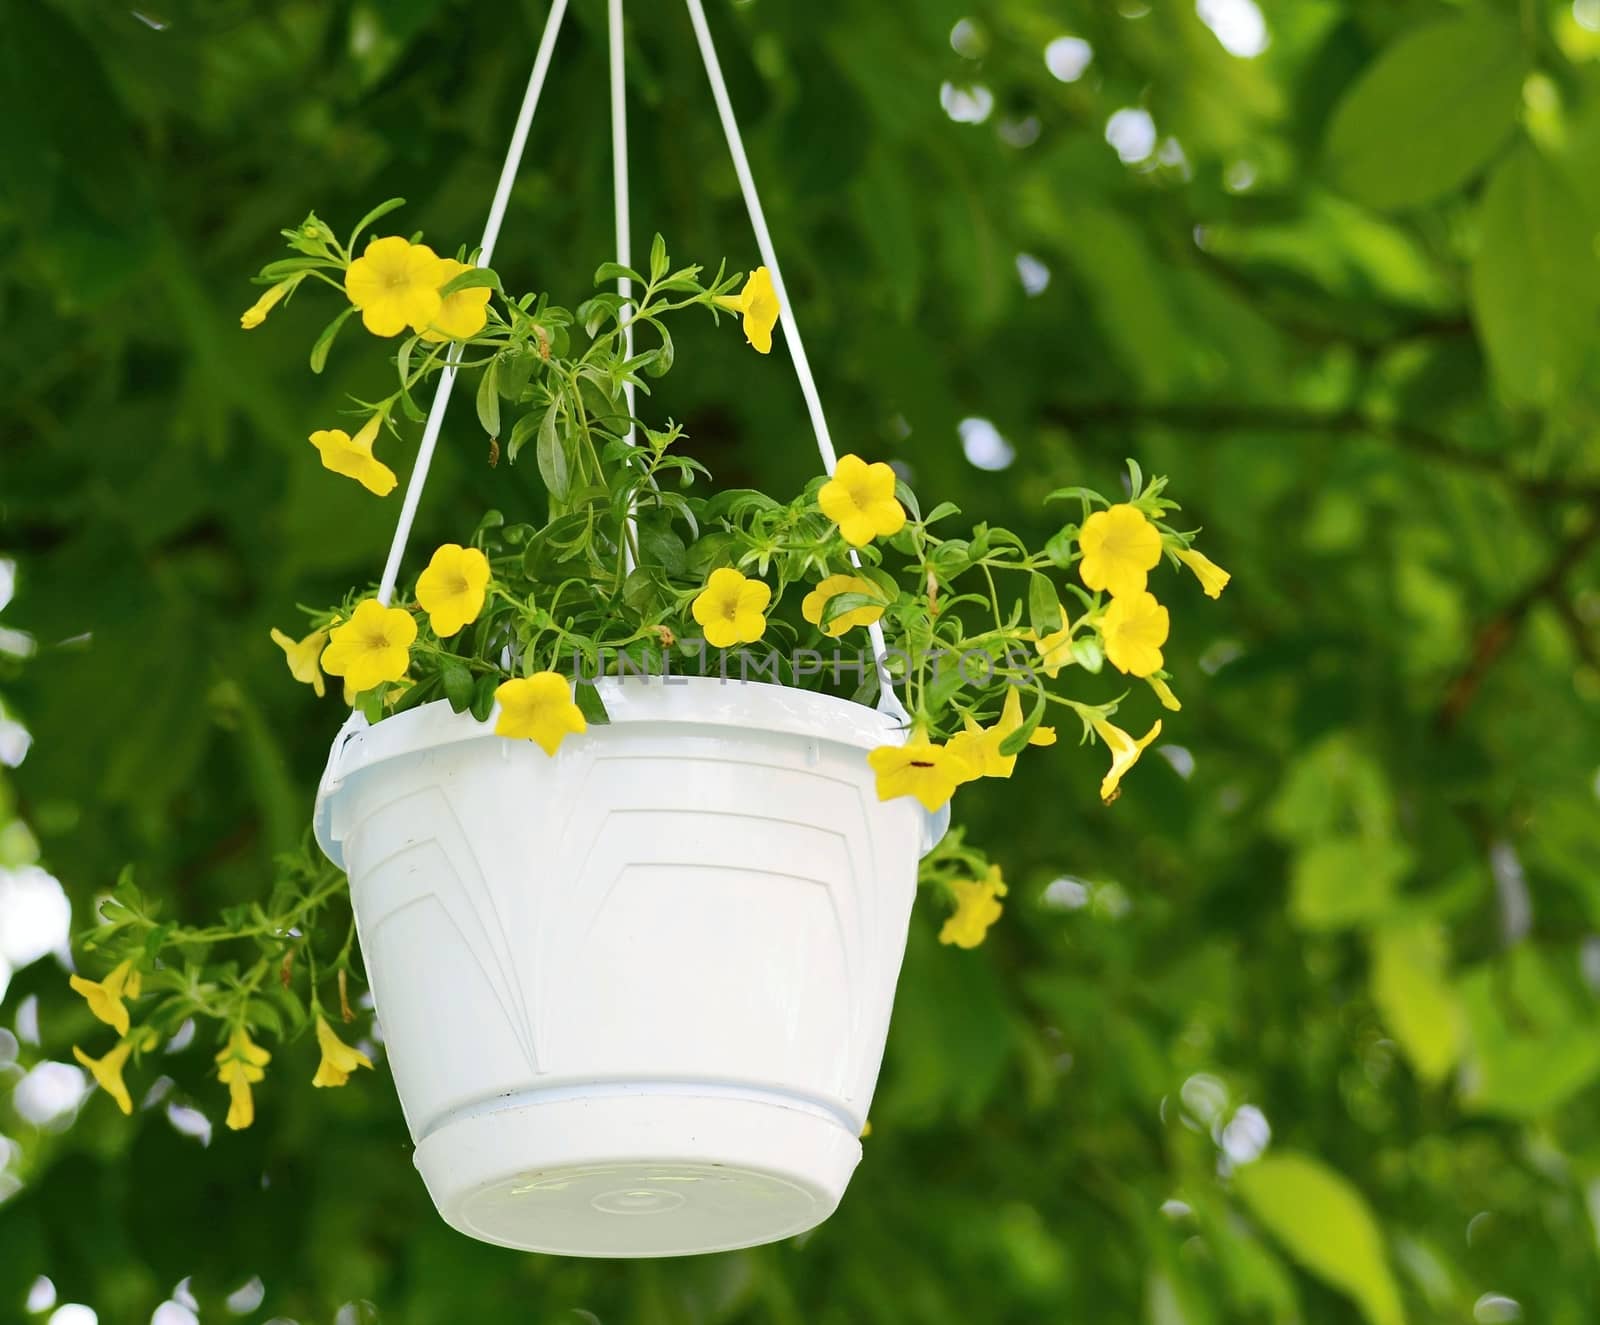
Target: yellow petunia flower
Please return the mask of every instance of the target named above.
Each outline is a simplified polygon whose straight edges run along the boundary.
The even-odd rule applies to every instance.
[[[1219,598],[1223,590],[1231,580],[1231,575],[1202,554],[1190,548],[1176,550],[1176,555],[1197,577],[1205,594],[1212,599]]]
[[[529,677],[509,680],[496,689],[496,699],[501,708],[494,731],[503,737],[531,739],[549,755],[554,756],[566,735],[586,733],[587,723],[573,698],[571,682],[554,671],[544,671]]]
[[[868,464],[853,454],[839,459],[833,475],[818,491],[818,504],[824,515],[836,523],[846,541],[856,547],[865,546],[878,537],[890,537],[902,528],[907,514],[895,495],[895,476],[891,466],[882,462]]]
[[[1136,763],[1144,749],[1160,734],[1162,723],[1158,719],[1144,737],[1136,741],[1129,734],[1103,718],[1091,719],[1092,728],[1109,749],[1112,759],[1111,768],[1103,779],[1100,790],[1103,802],[1110,805],[1120,793],[1119,785],[1122,778]]]
[[[347,685],[358,695],[385,681],[398,681],[406,675],[410,661],[410,647],[417,634],[417,626],[410,613],[400,608],[385,607],[375,599],[367,599],[357,606],[350,619],[331,628],[329,642],[321,657],[321,665],[328,674],[345,677]]]
[[[70,988],[84,997],[95,1017],[114,1028],[120,1035],[127,1036],[130,1024],[129,1014],[123,1003],[124,998],[138,998],[142,979],[130,960],[125,960],[116,966],[102,981],[95,982],[75,974],[68,979]]]
[[[780,316],[780,306],[769,270],[761,265],[750,274],[738,295],[716,296],[715,303],[742,316],[742,325],[748,341],[759,353],[768,354],[772,346],[772,331]]]
[[[943,924],[939,936],[940,944],[952,944],[964,949],[974,949],[982,943],[989,929],[1001,916],[1003,908],[998,899],[1008,893],[999,866],[991,865],[983,881],[953,880],[949,885],[956,895],[957,909]]]
[[[1168,639],[1169,613],[1148,591],[1114,598],[1099,621],[1106,658],[1121,672],[1142,678],[1148,677],[1163,667],[1161,647]]]
[[[311,433],[309,440],[320,453],[323,466],[336,473],[355,479],[371,492],[381,497],[393,490],[397,482],[395,474],[372,454],[383,419],[381,415],[374,415],[353,438],[342,429],[321,430]]]
[[[484,604],[491,573],[488,559],[482,551],[452,543],[443,545],[436,550],[417,582],[417,598],[420,605],[429,615],[431,628],[439,638],[448,638],[456,634],[466,625],[476,620]]]
[[[762,581],[749,579],[737,570],[725,567],[712,571],[705,587],[693,601],[691,609],[694,620],[704,629],[706,641],[715,648],[726,648],[739,644],[756,642],[763,636],[766,626],[765,610],[771,599],[771,588]]]
[[[408,327],[422,333],[433,323],[441,308],[439,258],[428,245],[413,244],[403,237],[391,236],[370,241],[362,257],[352,262],[345,275],[345,291],[352,304],[361,311],[363,324],[372,334],[388,338],[399,334]]]
[[[1145,678],[1151,688],[1164,708],[1174,712],[1181,711],[1181,704],[1168,684],[1164,679],[1152,675]]]
[[[317,697],[322,698],[325,693],[324,679],[319,664],[319,659],[328,639],[328,632],[324,630],[314,631],[297,642],[283,632],[273,627],[270,633],[271,640],[283,650],[291,674],[295,680],[312,686]]]
[[[1042,668],[1050,679],[1055,679],[1061,668],[1073,664],[1075,660],[1072,651],[1072,633],[1070,625],[1063,613],[1063,624],[1060,629],[1041,638],[1032,636],[1035,648],[1040,657]]]
[[[1093,513],[1085,522],[1078,537],[1082,556],[1078,571],[1085,585],[1094,590],[1106,590],[1115,598],[1144,592],[1147,584],[1148,572],[1159,563],[1162,549],[1161,533],[1136,507],[1124,503]]]
[[[359,1068],[371,1068],[372,1064],[367,1056],[340,1040],[321,1013],[316,1016],[316,1034],[322,1057],[312,1083],[316,1087],[340,1087],[346,1084],[351,1074]]]
[[[240,1026],[233,1031],[227,1044],[214,1058],[218,1065],[218,1078],[230,1088],[230,1108],[225,1121],[230,1130],[241,1130],[249,1127],[254,1119],[253,1097],[250,1084],[262,1081],[265,1065],[272,1059],[269,1052],[251,1040],[247,1028]]]
[[[254,329],[263,323],[270,312],[298,283],[301,277],[295,276],[280,282],[267,289],[254,304],[241,315],[240,324],[243,329]]]
[[[948,748],[974,770],[974,776],[1009,778],[1014,770],[1016,755],[1002,755],[999,750],[1003,742],[1024,724],[1020,694],[1018,687],[1008,686],[1000,719],[990,728],[982,728],[969,714],[963,718],[967,729],[948,741]],[[1054,729],[1040,726],[1030,735],[1028,745],[1052,745],[1056,739]]]
[[[492,292],[489,287],[475,286],[443,296],[438,310],[421,334],[423,340],[432,343],[470,338],[482,331],[487,321],[487,308]],[[435,269],[440,289],[462,273],[473,269],[472,265],[463,263],[451,258],[439,258]]]
[[[822,620],[828,604],[834,598],[843,594],[869,595],[881,599],[883,591],[873,582],[865,577],[838,574],[825,577],[802,601],[802,614],[805,620],[822,628],[829,637],[838,638],[854,627],[871,625],[882,617],[884,610],[882,603],[860,607],[840,613],[823,628]]]
[[[932,813],[949,801],[956,787],[978,775],[967,761],[955,750],[929,741],[924,732],[914,731],[906,745],[877,747],[868,753],[867,762],[875,774],[878,800],[885,801],[902,796],[912,796]]]
[[[124,1066],[134,1046],[133,1037],[125,1037],[120,1043],[98,1060],[90,1057],[79,1047],[73,1046],[74,1057],[91,1073],[98,1085],[112,1097],[121,1111],[126,1115],[131,1115],[133,1108],[131,1099],[123,1078]]]

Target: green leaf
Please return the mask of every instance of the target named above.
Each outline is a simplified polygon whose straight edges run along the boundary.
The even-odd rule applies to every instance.
[[[613,283],[623,278],[641,285],[646,283],[641,275],[633,269],[613,261],[603,263],[597,268],[594,279],[595,286]]]
[[[470,267],[466,270],[459,273],[440,289],[441,296],[446,297],[460,291],[473,288],[489,288],[496,291],[501,289],[499,278],[492,269],[480,267]]]
[[[499,360],[495,359],[486,365],[480,378],[476,395],[476,409],[480,424],[491,438],[498,438],[500,429],[500,400],[497,384]]]
[[[650,261],[651,281],[656,282],[666,275],[669,269],[670,263],[663,236],[659,232],[654,235],[651,250]]]
[[[1581,202],[1560,174],[1531,147],[1523,146],[1501,163],[1491,177],[1481,205],[1479,249],[1470,274],[1475,318],[1503,396],[1514,403],[1553,404],[1574,385],[1592,348],[1592,333],[1600,314],[1600,267],[1592,245],[1593,229],[1585,219]]]
[[[1308,1155],[1285,1153],[1267,1156],[1238,1170],[1234,1178],[1236,1189],[1253,1216],[1303,1267],[1356,1301],[1370,1325],[1402,1325],[1405,1319],[1399,1294],[1386,1258],[1380,1228],[1360,1192],[1341,1175]]]
[[[479,677],[474,688],[470,710],[473,717],[481,722],[487,720],[495,702],[495,695],[501,679],[492,672]]]
[[[1032,707],[1022,726],[1004,738],[999,747],[999,753],[1003,756],[1015,755],[1024,749],[1043,719],[1047,706],[1046,692],[1041,688],[1037,693]]]
[[[354,257],[355,251],[362,235],[368,227],[379,219],[405,205],[405,199],[397,197],[389,199],[375,207],[365,215],[361,219],[352,230],[348,247]]]
[[[1390,909],[1396,884],[1412,867],[1412,854],[1405,847],[1383,838],[1369,839],[1352,836],[1335,836],[1314,843],[1299,852],[1292,868],[1290,911],[1297,923],[1310,930],[1335,930],[1376,920]]]
[[[1477,174],[1515,128],[1525,70],[1518,35],[1497,18],[1477,13],[1444,20],[1407,33],[1387,48],[1346,93],[1334,112],[1324,150],[1329,176],[1344,192],[1373,207],[1386,210],[1413,207],[1440,197]]]
[[[454,659],[446,659],[442,666],[440,674],[443,691],[454,712],[459,713],[464,711],[471,705],[474,689],[474,679],[469,668],[464,662]]]
[[[575,687],[575,702],[590,726],[609,725],[609,715],[605,707],[603,698],[597,686],[580,682]],[[585,674],[592,675],[592,671]]]
[[[539,425],[536,453],[536,461],[541,477],[552,497],[559,502],[564,502],[568,496],[570,483],[566,454],[556,427],[560,404],[559,397],[552,400]]]
[[[345,309],[330,322],[319,335],[313,346],[310,356],[310,366],[313,373],[320,374],[324,368],[333,343],[343,325],[357,310],[353,306]]]
[[[1419,1076],[1430,1083],[1441,1081],[1456,1063],[1461,1048],[1464,1026],[1461,1005],[1446,973],[1448,953],[1444,934],[1437,925],[1413,921],[1390,925],[1375,933],[1372,940],[1371,993],[1386,1027],[1393,1033]]]
[[[1030,627],[1041,638],[1061,629],[1062,615],[1057,591],[1048,576],[1035,573],[1030,576],[1028,600]]]

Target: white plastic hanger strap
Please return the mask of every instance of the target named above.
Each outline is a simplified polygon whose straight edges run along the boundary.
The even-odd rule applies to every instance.
[[[623,0],[609,0],[609,39],[614,213],[616,260],[623,267],[631,267],[631,232],[623,9]],[[633,306],[628,301],[618,314],[623,324],[623,344],[625,360],[631,361],[634,353]],[[631,445],[635,442],[635,384],[630,380],[623,383],[624,400],[628,418],[627,442]],[[623,549],[626,567],[631,572],[634,567],[633,544],[636,538],[636,524],[630,503]],[[632,280],[623,275],[616,282],[619,295],[631,302]]]
[[[688,9],[736,175],[763,262],[768,269],[779,306],[780,317],[826,474],[832,475],[836,467],[837,456],[782,274],[701,0],[685,0]],[[875,622],[868,628],[880,690],[879,709],[904,723],[910,718],[894,691],[887,664],[887,649],[881,624]],[[849,558],[859,568],[859,555],[853,549]]]

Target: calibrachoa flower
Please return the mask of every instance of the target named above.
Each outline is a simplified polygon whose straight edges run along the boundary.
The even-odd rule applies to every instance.
[[[381,337],[393,337],[408,328],[423,333],[440,313],[442,301],[438,288],[445,283],[441,278],[439,256],[425,244],[413,244],[403,237],[393,236],[371,240],[362,257],[352,262],[345,276],[345,290],[352,304],[360,310],[365,329]]]
[[[826,635],[837,638],[856,626],[867,626],[879,620],[883,614],[882,591],[873,581],[861,576],[837,574],[825,577],[802,601],[802,614],[805,620],[822,628]],[[823,627],[822,622],[828,603],[834,598],[844,594],[856,594],[876,597],[880,602],[841,612]]]
[[[1063,614],[1063,623],[1060,629],[1041,638],[1034,636],[1033,643],[1041,661],[1041,667],[1049,678],[1055,679],[1062,667],[1070,665],[1075,661],[1072,652],[1071,642],[1072,634],[1070,625]]]
[[[427,327],[421,330],[422,339],[431,343],[470,338],[482,331],[487,321],[487,308],[492,292],[488,286],[473,286],[443,296],[438,310]],[[435,270],[439,288],[474,267],[451,258],[439,258]]]
[[[1003,909],[999,899],[1007,893],[999,865],[990,865],[984,881],[953,880],[949,885],[956,895],[957,909],[944,923],[939,934],[940,944],[951,944],[964,949],[973,949],[983,942],[988,930],[1001,916]]]
[[[496,699],[501,708],[494,731],[503,737],[531,739],[549,755],[554,756],[566,735],[586,732],[587,724],[581,711],[573,700],[571,684],[566,678],[552,671],[544,671],[528,677],[507,681],[496,689]]]
[[[268,288],[254,304],[241,315],[240,324],[243,329],[254,329],[263,323],[269,313],[298,283],[301,277],[295,275]]]
[[[765,610],[771,598],[771,589],[765,582],[748,578],[735,569],[723,567],[712,572],[705,587],[693,601],[691,609],[694,619],[704,629],[707,642],[714,647],[721,648],[759,641],[766,629]]]
[[[270,633],[271,640],[283,650],[291,674],[295,680],[312,686],[317,697],[322,698],[325,693],[324,679],[319,664],[320,657],[328,639],[328,631],[317,630],[297,641],[274,627]]]
[[[134,1046],[133,1037],[125,1037],[114,1048],[99,1059],[90,1058],[79,1046],[73,1046],[73,1053],[78,1062],[87,1068],[99,1086],[112,1097],[121,1111],[130,1116],[133,1110],[131,1099],[122,1075],[127,1060]]]
[[[720,306],[742,315],[742,325],[748,341],[759,353],[768,354],[772,346],[772,331],[780,316],[780,306],[769,270],[761,265],[750,274],[738,295],[717,296],[715,302]]]
[[[1103,802],[1109,804],[1118,797],[1120,780],[1135,764],[1143,751],[1160,733],[1162,725],[1158,719],[1144,737],[1136,741],[1131,735],[1103,718],[1093,718],[1090,725],[1111,752],[1112,766],[1102,781],[1100,792]]]
[[[350,621],[332,626],[329,642],[322,655],[321,665],[328,674],[344,677],[358,695],[383,682],[397,681],[405,677],[410,661],[409,649],[417,634],[417,626],[410,613],[402,609],[386,607],[375,599],[366,599],[355,608]]]
[[[322,1055],[320,1063],[312,1082],[315,1087],[339,1087],[346,1084],[351,1073],[360,1068],[371,1068],[372,1064],[367,1056],[340,1040],[324,1017],[319,1012],[316,1017],[316,1035]]]
[[[123,1002],[123,998],[138,998],[142,979],[130,960],[125,960],[116,966],[102,981],[95,982],[75,974],[68,979],[71,989],[83,996],[95,1017],[114,1028],[120,1035],[127,1036],[130,1024],[129,1014]]]
[[[449,638],[476,619],[482,609],[491,572],[487,556],[480,550],[451,543],[440,546],[417,581],[417,598],[420,605],[429,615],[431,628],[439,638]]]
[[[875,774],[878,800],[884,801],[903,796],[913,796],[931,813],[947,803],[958,785],[976,776],[970,765],[956,751],[929,741],[924,731],[915,730],[906,745],[877,747],[868,753],[867,762]]]
[[[844,539],[854,547],[863,547],[878,537],[890,537],[899,531],[906,522],[906,513],[895,495],[895,476],[891,466],[882,462],[869,464],[851,453],[839,459],[832,477],[818,491],[818,504],[823,513],[837,524]]]
[[[1020,694],[1016,687],[1008,687],[1000,718],[992,727],[984,729],[969,715],[964,716],[965,730],[950,739],[947,747],[972,769],[972,777],[1011,777],[1017,755],[1002,755],[999,749],[1003,742],[1023,725]],[[1029,737],[1029,745],[1052,745],[1056,739],[1053,729],[1040,726]]]
[[[1148,677],[1163,667],[1161,647],[1167,640],[1169,631],[1169,613],[1148,591],[1114,598],[1102,616],[1100,626],[1107,659],[1121,672],[1142,678]]]
[[[215,1056],[218,1066],[218,1077],[230,1089],[230,1107],[225,1122],[230,1130],[241,1130],[249,1127],[254,1121],[253,1097],[250,1084],[262,1081],[265,1067],[272,1057],[268,1051],[252,1042],[246,1027],[240,1026],[233,1031],[226,1047]]]
[[[1231,575],[1202,554],[1192,548],[1176,549],[1176,555],[1197,577],[1205,594],[1212,599],[1217,599],[1231,579]]]
[[[1137,507],[1124,503],[1090,514],[1080,531],[1079,542],[1082,554],[1078,572],[1084,583],[1092,590],[1106,590],[1115,598],[1145,591],[1149,571],[1159,563],[1162,549],[1161,533]]]
[[[372,449],[383,420],[381,415],[374,415],[353,438],[342,429],[321,430],[311,433],[309,440],[319,451],[324,467],[334,472],[355,479],[377,496],[385,496],[396,486],[397,480],[393,471],[374,457]]]

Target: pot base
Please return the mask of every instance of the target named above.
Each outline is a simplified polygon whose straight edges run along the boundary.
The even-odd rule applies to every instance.
[[[672,1256],[723,1251],[788,1237],[817,1225],[834,1211],[862,1151],[851,1129],[824,1109],[784,1096],[731,1088],[646,1086],[593,1086],[507,1097],[494,1107],[457,1115],[420,1141],[414,1159],[437,1206],[449,1224],[472,1237],[523,1250],[576,1256],[623,1257]]]

